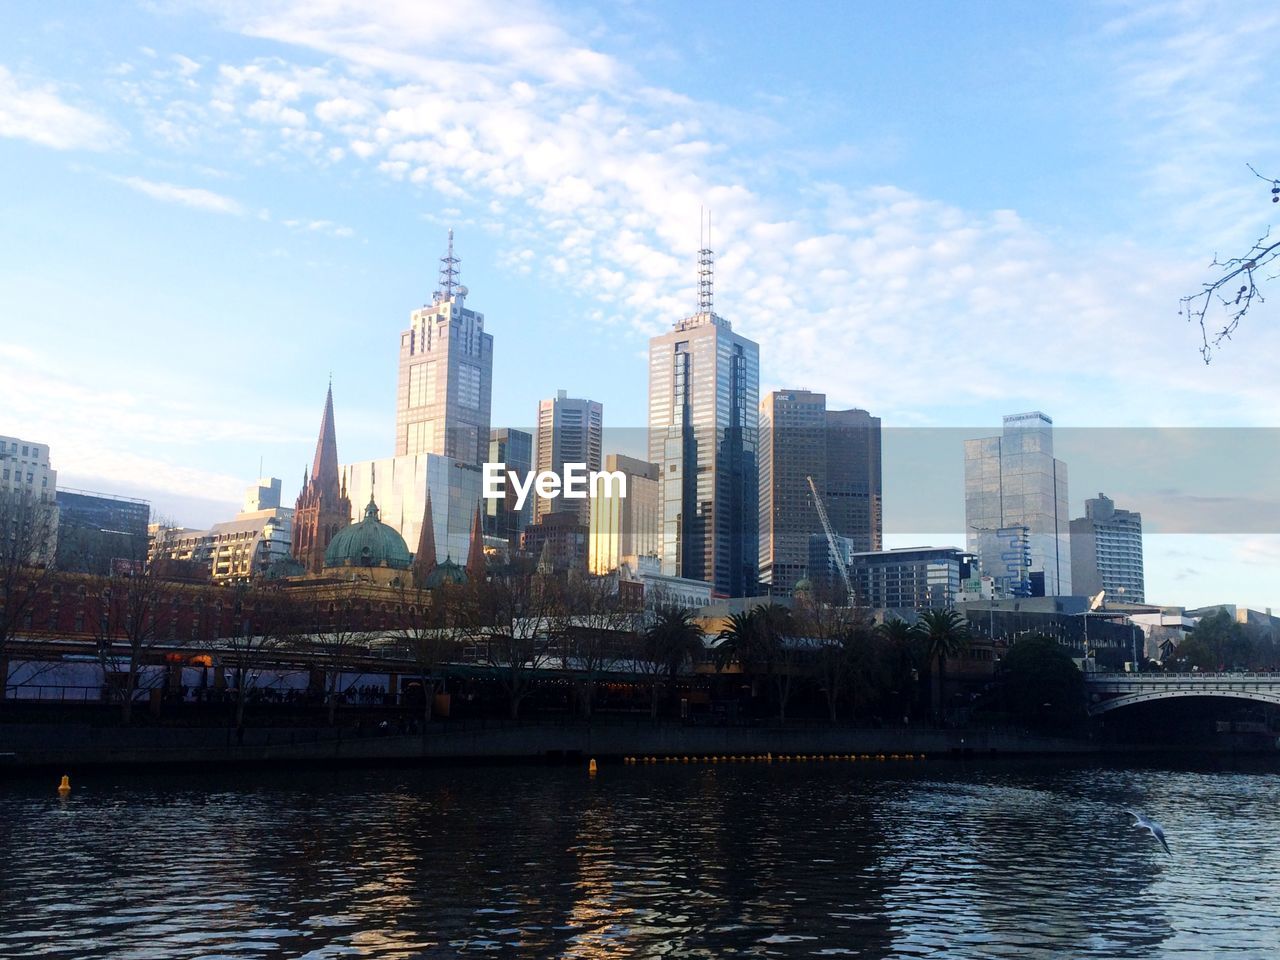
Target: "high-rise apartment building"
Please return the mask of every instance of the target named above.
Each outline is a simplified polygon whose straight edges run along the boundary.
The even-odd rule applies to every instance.
[[[1052,419],[1039,411],[1004,417],[1002,435],[965,441],[965,509],[968,551],[979,556],[983,573],[994,577],[1000,590],[1015,596],[1037,595],[1058,596],[1072,593],[1067,474],[1066,464],[1054,458]]]
[[[710,281],[710,251],[702,251],[699,312],[676,323],[673,330],[650,340],[649,403],[649,460],[659,466],[661,574],[711,582],[716,593],[728,597],[754,594],[758,570],[759,476],[757,457],[759,389],[759,349],[756,343],[734,332],[729,321],[712,312]]]
[[[555,397],[540,401],[538,413],[535,460],[537,472],[551,471],[563,478],[566,463],[585,464],[588,471],[599,471],[601,463],[603,438],[602,427],[602,405],[596,401],[568,397],[566,391],[560,389]],[[548,514],[555,512],[577,512],[580,524],[587,525],[590,517],[589,501],[563,498],[547,499],[535,497],[533,505],[535,523]]]
[[[619,488],[607,478],[599,478],[590,504],[590,523],[588,547],[588,570],[594,574],[603,575],[616,571],[625,560],[642,556],[657,557],[659,548],[658,491],[658,468],[656,464],[619,454],[608,454],[605,459],[605,473],[622,473],[626,480],[626,496],[619,495]]]
[[[513,485],[507,484],[504,499],[492,498],[485,501],[484,531],[487,536],[498,537],[506,541],[510,548],[517,548],[523,531],[529,524],[532,514],[532,500],[527,500],[520,508],[516,508],[517,494]],[[490,432],[490,442],[487,462],[503,464],[508,471],[515,471],[522,476],[527,475],[533,468],[533,437],[531,433],[511,428],[493,428]]]
[[[457,282],[459,260],[453,255],[453,237],[450,229],[447,255],[441,260],[440,284],[430,304],[412,312],[410,327],[400,335],[395,455],[436,454],[478,466],[486,460],[490,439],[493,337],[484,332],[484,315],[465,306],[468,289]]]
[[[51,468],[49,445],[0,435],[0,547],[8,558],[21,557],[23,562],[44,565],[53,564],[57,548],[58,510],[56,503],[57,471]]]
[[[282,566],[291,554],[294,509],[281,507],[281,481],[277,478],[262,478],[246,489],[242,511],[231,520],[215,524],[206,531],[155,525],[148,560],[178,561],[191,564],[215,583],[241,583],[288,568]]]
[[[787,594],[809,574],[811,536],[823,533],[809,481],[818,489],[835,534],[851,541],[855,551],[878,550],[882,543],[880,420],[861,409],[827,411],[825,394],[801,390],[785,390],[766,395],[760,405],[760,581],[776,594]]]
[[[1077,594],[1092,596],[1104,589],[1112,600],[1145,604],[1142,527],[1141,513],[1116,508],[1111,499],[1100,493],[1097,498],[1085,500],[1085,517],[1070,520],[1072,586]]]

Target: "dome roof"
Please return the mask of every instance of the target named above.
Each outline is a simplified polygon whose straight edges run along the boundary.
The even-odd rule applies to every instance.
[[[434,589],[445,584],[458,585],[466,584],[468,578],[465,569],[450,558],[446,558],[446,560],[436,566],[426,575],[423,585],[427,588]]]
[[[378,508],[371,497],[362,521],[348,526],[336,533],[325,552],[324,567],[385,567],[395,569],[408,569],[412,560],[404,540],[398,532],[380,521]]]

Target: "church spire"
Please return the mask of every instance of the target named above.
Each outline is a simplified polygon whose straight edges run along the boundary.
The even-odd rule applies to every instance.
[[[485,572],[485,561],[481,520],[481,509],[478,502],[475,512],[466,566],[466,572],[469,581],[474,583],[482,580]]]
[[[437,567],[437,560],[433,520],[429,488],[426,497],[426,502],[417,551],[414,556],[413,569],[413,578],[416,586],[421,587],[426,586],[426,578]]]
[[[327,392],[311,475],[311,479],[322,491],[331,491],[336,496],[340,496],[339,477],[339,467],[336,446],[336,435],[334,421],[332,389],[331,384]]]

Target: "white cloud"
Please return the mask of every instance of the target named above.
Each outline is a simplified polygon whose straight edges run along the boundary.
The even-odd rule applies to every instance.
[[[24,139],[59,150],[84,149],[99,151],[111,148],[121,137],[120,131],[107,120],[64,101],[52,86],[23,85],[5,66],[0,65],[0,136]]]
[[[211,212],[236,215],[244,215],[244,207],[237,201],[224,195],[203,188],[187,187],[165,182],[154,181],[135,176],[112,176],[112,180],[155,199],[165,202],[175,203],[195,209]]]

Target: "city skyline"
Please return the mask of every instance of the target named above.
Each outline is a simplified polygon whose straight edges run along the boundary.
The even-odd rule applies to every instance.
[[[1209,254],[1264,220],[1243,164],[1273,154],[1264,123],[1218,107],[1269,85],[1279,29],[1271,18],[1242,31],[1217,25],[1209,7],[1051,10],[1003,24],[995,76],[1028,72],[1043,83],[1044,104],[1017,93],[1004,121],[965,57],[988,24],[925,24],[922,12],[830,19],[831,43],[920,27],[898,60],[874,55],[867,62],[906,84],[914,50],[951,28],[957,43],[917,84],[960,66],[934,120],[967,96],[965,128],[877,112],[868,73],[845,64],[827,84],[792,60],[790,81],[769,89],[776,67],[735,95],[754,43],[738,28],[714,36],[729,8],[710,6],[706,33],[667,40],[661,61],[636,54],[673,11],[592,19],[547,6],[480,5],[465,49],[481,66],[459,80],[454,112],[440,115],[445,159],[429,161],[423,124],[440,102],[411,45],[449,37],[450,27],[398,8],[383,13],[370,42],[351,42],[340,7],[328,22],[279,6],[250,22],[233,8],[127,9],[109,25],[16,10],[17,29],[0,42],[0,156],[29,189],[9,203],[4,300],[23,318],[0,342],[13,382],[10,433],[46,442],[66,485],[146,497],[179,522],[201,526],[221,518],[258,471],[292,480],[311,455],[320,372],[335,369],[345,463],[384,457],[395,387],[380,349],[413,305],[429,301],[446,227],[458,224],[464,275],[504,337],[494,363],[494,426],[529,427],[535,400],[560,386],[608,405],[612,424],[644,428],[644,340],[689,312],[695,301],[693,206],[714,208],[720,310],[761,347],[761,390],[808,388],[882,416],[887,427],[990,427],[1011,410],[1044,409],[1065,426],[1275,426],[1276,388],[1265,370],[1277,333],[1255,321],[1205,369],[1175,299],[1195,286]],[[1276,563],[1276,537],[1269,533],[1148,550],[1148,594],[1160,602],[1236,599],[1264,607],[1273,594],[1250,569]],[[1145,124],[1219,124],[1237,131],[1169,158],[1144,154],[1120,128],[1141,113]],[[838,104],[840,117],[866,116],[867,141],[847,142],[809,113],[795,119],[794,144],[780,143],[786,103]],[[503,161],[475,107],[501,101],[529,164]],[[1052,152],[1086,127],[1087,104],[1109,92],[1123,94],[1098,123],[1102,145]],[[789,27],[762,10],[781,52],[814,40],[819,13]],[[1053,68],[1033,66],[1045,28],[1076,41]],[[619,142],[624,123],[671,134],[674,151]],[[502,22],[541,39],[542,59],[519,55],[497,35]],[[599,364],[535,347],[576,330]],[[579,164],[590,123],[609,133],[595,164]],[[1181,111],[1144,109],[1191,86],[1204,96]],[[761,119],[750,151],[730,130],[729,117]],[[610,168],[627,160],[638,181],[621,193]],[[947,170],[922,160],[951,135]],[[1114,489],[1106,476],[1078,478],[1082,489]],[[814,185],[805,193],[783,185],[798,170]],[[1132,490],[1116,490],[1128,507],[1151,514]],[[886,450],[886,513],[896,506]],[[99,412],[90,424],[70,412],[75,404]],[[712,53],[705,68],[690,54],[699,43]],[[667,197],[641,187],[673,183]],[[565,218],[587,224],[577,240]],[[1085,92],[1066,96],[1068,74]]]

